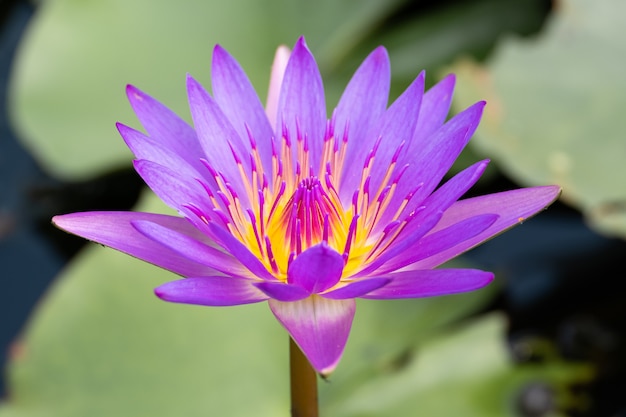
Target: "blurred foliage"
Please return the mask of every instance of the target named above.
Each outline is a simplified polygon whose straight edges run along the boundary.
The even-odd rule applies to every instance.
[[[485,66],[464,58],[449,69],[458,74],[457,110],[483,98],[489,102],[483,120],[472,145],[479,153],[493,157],[499,167],[518,182],[527,185],[554,183],[563,186],[562,199],[583,212],[593,227],[608,234],[626,237],[626,189],[623,182],[626,175],[626,120],[621,114],[626,105],[626,48],[622,18],[626,10],[626,3],[620,0],[587,1],[583,0],[566,0],[558,2],[558,8],[542,33],[533,39],[508,38],[501,42]]]
[[[333,1],[250,0],[173,2],[164,0],[127,2],[123,0],[92,1],[59,0],[42,3],[25,38],[15,66],[13,84],[14,119],[22,138],[48,170],[65,178],[75,178],[97,173],[114,165],[127,164],[132,157],[115,130],[114,121],[135,125],[135,119],[124,97],[124,85],[131,83],[146,91],[189,120],[184,86],[185,74],[189,71],[209,89],[211,49],[218,42],[239,60],[263,100],[266,93],[273,54],[278,44],[292,45],[300,34],[304,34],[319,63],[325,78],[328,100],[333,106],[353,71],[364,57],[378,44],[389,46],[396,96],[424,68],[431,71],[465,50],[484,54],[501,31],[514,30],[523,33],[536,29],[541,21],[544,0],[513,0],[505,7],[496,0],[479,0],[471,2],[443,2],[414,10],[421,2],[402,0]],[[435,82],[434,70],[428,82]]]

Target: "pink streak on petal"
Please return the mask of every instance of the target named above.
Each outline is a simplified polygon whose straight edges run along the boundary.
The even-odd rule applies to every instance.
[[[209,229],[224,248],[236,258],[248,269],[256,276],[262,279],[273,281],[277,280],[265,267],[259,259],[242,243],[228,231],[219,226],[214,223],[209,223]]]
[[[473,216],[488,213],[498,214],[499,218],[496,222],[483,232],[451,248],[416,263],[414,268],[433,268],[449,260],[508,229],[521,223],[544,209],[557,199],[561,190],[559,186],[543,186],[530,188],[520,189],[461,200],[452,205],[444,214],[439,224],[428,233],[434,233],[453,224]]]
[[[148,95],[131,85],[127,85],[126,92],[130,103],[138,118],[150,137],[155,141],[161,143],[163,147],[180,156],[185,160],[198,159],[204,156],[204,152],[200,145],[195,130],[173,112],[162,104]]]
[[[388,220],[395,211],[407,194],[415,188],[415,183],[423,183],[414,195],[404,211],[409,212],[422,205],[427,205],[424,200],[432,193],[470,139],[478,124],[484,107],[484,102],[480,102],[460,113],[448,122],[430,137],[422,149],[407,150],[414,157],[399,183],[388,208],[381,218],[381,222],[375,228],[376,232],[382,231]],[[414,226],[409,226],[408,230]]]
[[[415,132],[415,137],[413,140],[413,148],[419,149],[425,140],[433,133],[442,126],[449,112],[455,83],[455,75],[448,75],[425,93],[421,103],[420,114]],[[410,158],[408,152],[405,157]]]
[[[272,66],[267,99],[266,106],[266,115],[273,127],[277,122],[277,111],[279,98],[284,75],[284,74],[291,52],[287,46],[282,45],[277,48]]]
[[[311,294],[322,292],[332,287],[338,282],[341,277],[344,265],[344,261],[342,256],[326,244],[322,243],[310,248],[298,255],[290,265],[287,274],[289,283],[302,287]]]
[[[283,125],[286,126],[294,142],[293,150],[294,160],[296,153],[295,139],[299,131],[308,138],[310,167],[316,172],[320,167],[320,159],[327,118],[323,82],[316,61],[307,46],[305,40],[301,37],[296,43],[289,59],[284,75],[277,112],[278,121],[275,128],[278,137],[281,137]]]
[[[144,160],[135,160],[134,165],[135,169],[145,182],[160,199],[168,205],[181,213],[185,212],[183,206],[187,204],[193,203],[199,206],[199,208],[206,212],[210,212],[213,208],[208,199],[206,192],[200,184],[193,178],[183,176],[178,172],[174,171],[175,167],[166,167],[150,161]]]
[[[254,285],[271,298],[279,301],[288,302],[298,301],[308,297],[312,294],[301,287],[280,282],[274,282],[264,281]]]
[[[117,129],[127,145],[138,160],[147,160],[166,167],[175,167],[177,172],[185,177],[194,178],[203,178],[207,181],[215,182],[212,180],[214,179],[199,173],[207,171],[200,162],[200,158],[196,155],[188,159],[184,159],[189,156],[174,152],[161,141],[156,138],[149,137],[138,131],[121,123],[117,123]]]
[[[187,258],[195,262],[202,264],[219,271],[227,275],[236,276],[245,276],[251,274],[233,256],[206,244],[196,239],[172,229],[165,227],[153,222],[142,220],[132,221],[132,225],[141,233],[151,239],[156,241]]]
[[[378,47],[365,59],[356,71],[347,86],[336,108],[335,135],[336,139],[342,140],[347,128],[348,130],[348,137],[346,161],[362,161],[366,154],[372,147],[377,138],[375,134],[367,135],[384,113],[387,106],[390,84],[390,65],[386,48]],[[350,172],[345,172],[340,189],[345,189],[345,193],[352,193],[356,187],[359,180],[360,171],[354,174]]]
[[[487,229],[497,221],[499,215],[493,214],[484,214],[469,218],[440,230],[434,233],[428,234],[421,239],[409,250],[401,253],[395,258],[387,262],[380,268],[376,271],[376,274],[383,274],[403,268],[418,261],[435,255],[476,236]]]
[[[421,72],[420,74],[406,90],[394,102],[384,114],[380,121],[380,125],[376,127],[374,131],[370,131],[369,135],[382,138],[382,142],[377,151],[371,173],[371,187],[376,191],[379,187],[384,175],[392,162],[392,158],[401,144],[404,143],[403,149],[410,145],[418,121],[420,110],[420,105],[424,91],[425,73]],[[347,168],[353,170],[355,167],[348,166]],[[415,186],[415,182],[411,183]]]
[[[324,375],[330,374],[336,367],[341,357],[347,341],[355,312],[356,306],[354,299],[344,300],[331,300],[315,295],[300,301],[294,302],[282,302],[275,300],[268,301],[270,308],[278,320],[286,329],[308,359],[315,370]]]
[[[168,228],[195,239],[201,239],[202,235],[186,219],[172,216],[138,212],[87,212],[55,216],[52,221],[56,226],[66,231],[120,251],[183,276],[215,275],[219,273],[213,269],[187,258],[138,232],[132,225],[132,221],[149,221]]]
[[[215,100],[238,133],[243,140],[249,140],[247,129],[248,127],[258,147],[263,165],[268,170],[272,161],[271,142],[274,132],[256,92],[245,73],[234,58],[225,50],[220,45],[214,47],[212,63],[212,89]],[[246,154],[240,157],[248,157]]]
[[[163,300],[171,302],[209,306],[230,306],[260,302],[268,299],[267,296],[253,285],[254,281],[242,278],[214,276],[216,277],[203,277],[183,279],[166,283],[158,287],[154,290],[156,295]]]
[[[466,269],[442,269],[438,270],[418,270],[398,272],[393,274],[385,275],[386,278],[390,278],[391,282],[385,286],[371,292],[361,298],[374,299],[385,299],[418,298],[446,295],[476,290],[485,286],[491,282],[494,277],[492,273],[478,270]]]
[[[347,284],[337,289],[321,294],[322,297],[333,299],[346,299],[360,297],[385,285],[390,282],[390,278],[365,278]]]
[[[414,199],[415,203],[421,201],[435,189],[471,138],[479,124],[485,104],[485,102],[478,102],[455,116],[429,137],[424,148],[418,149],[407,149],[407,153],[414,152],[418,157],[409,168],[405,174],[405,178],[420,178],[420,182],[424,182],[424,186],[418,190]],[[402,196],[403,192],[399,187],[396,192]],[[409,185],[409,190],[413,187]]]
[[[217,104],[200,84],[190,76],[187,76],[187,87],[189,106],[199,140],[210,166],[223,175],[235,190],[241,199],[244,206],[248,206],[247,196],[236,161],[233,155],[233,148],[238,154],[247,173],[249,169],[249,160],[248,156],[251,150],[249,141],[241,138],[224,113]]]

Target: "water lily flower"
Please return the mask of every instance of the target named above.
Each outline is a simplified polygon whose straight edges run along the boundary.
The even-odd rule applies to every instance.
[[[212,96],[190,75],[186,81],[193,128],[156,100],[131,85],[127,89],[128,98],[146,133],[118,123],[120,134],[135,156],[134,167],[146,183],[179,216],[136,212],[87,212],[56,216],[52,221],[60,228],[131,255],[183,276],[156,288],[155,294],[165,301],[210,306],[227,306],[267,301],[272,312],[320,374],[328,374],[336,368],[347,341],[355,311],[355,298],[386,299],[429,297],[475,290],[493,281],[493,273],[472,269],[433,269],[452,258],[537,213],[557,198],[560,190],[555,186],[534,187],[459,200],[483,173],[489,161],[483,160],[439,184],[478,126],[485,102],[479,102],[447,120],[455,79],[450,75],[424,93],[424,72],[389,106],[390,63],[384,47],[376,48],[358,68],[329,118],[321,75],[313,56],[302,37],[290,52],[280,47],[273,66],[267,105],[265,109],[240,65],[219,45],[212,52]]]

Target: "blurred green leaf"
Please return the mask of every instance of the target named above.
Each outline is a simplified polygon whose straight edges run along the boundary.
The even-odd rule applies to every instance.
[[[566,385],[587,380],[591,377],[590,368],[584,365],[576,365],[557,361],[533,367],[514,367],[510,360],[503,339],[505,320],[500,314],[493,314],[483,317],[426,342],[406,353],[404,362],[374,377],[362,379],[355,383],[354,389],[346,395],[332,397],[327,406],[326,415],[346,417],[373,417],[422,415],[432,416],[497,417],[520,415],[516,407],[517,397],[528,383],[542,383],[555,391],[555,407],[570,406]],[[332,380],[321,393],[328,396],[335,388]],[[555,411],[548,415],[553,417],[564,415]]]
[[[500,167],[519,182],[531,185],[555,183],[563,186],[563,200],[583,211],[594,227],[608,233],[626,237],[626,189],[623,182],[626,177],[626,120],[620,113],[626,106],[626,43],[623,36],[622,16],[626,13],[626,3],[619,0],[605,0],[590,2],[583,0],[560,1],[551,21],[543,34],[532,40],[509,39],[501,44],[487,66],[483,67],[467,60],[459,62],[451,69],[458,74],[457,105],[460,109],[480,98],[486,98],[489,104],[473,145],[478,151],[493,157]]]
[[[381,44],[388,46],[392,60],[394,97],[424,68],[433,69],[462,52],[480,53],[491,46],[501,32],[511,30],[526,33],[535,29],[541,18],[541,0],[516,0],[505,7],[495,0],[479,0],[430,8],[404,0],[322,0],[314,3],[302,0],[234,0],[230,2],[186,0],[175,2],[163,0],[148,1],[98,0],[94,1],[56,0],[41,3],[19,53],[12,77],[12,100],[13,118],[24,141],[47,169],[55,175],[70,178],[96,174],[112,166],[129,163],[131,156],[115,130],[114,121],[120,121],[136,126],[135,118],[124,96],[124,85],[131,83],[146,91],[189,120],[183,80],[188,71],[209,88],[211,51],[214,44],[220,43],[240,61],[261,97],[265,97],[271,62],[278,44],[292,45],[298,36],[305,34],[324,74],[329,104],[334,105],[354,69],[373,48]],[[427,82],[434,83],[432,73]]]
[[[370,0],[363,2],[325,0],[318,2],[279,0],[187,1],[143,0],[129,2],[122,0],[93,1],[59,0],[42,2],[21,48],[13,74],[12,90],[14,118],[22,138],[47,169],[60,176],[75,177],[95,173],[116,164],[129,163],[131,155],[115,130],[115,121],[138,125],[124,96],[124,85],[131,83],[148,92],[188,119],[185,90],[185,73],[190,72],[209,89],[211,52],[214,44],[220,43],[237,58],[264,100],[274,51],[280,43],[292,45],[303,33],[321,62],[328,63],[351,47],[361,33],[391,12],[401,1]]]

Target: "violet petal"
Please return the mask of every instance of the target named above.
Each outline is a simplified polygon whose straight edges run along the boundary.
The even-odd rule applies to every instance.
[[[326,112],[324,90],[321,76],[314,58],[307,46],[302,36],[296,43],[290,56],[284,75],[277,112],[278,122],[276,128],[276,137],[282,137],[284,125],[289,132],[294,158],[297,151],[297,136],[298,132],[307,139],[310,165],[315,173],[319,168],[323,141],[326,124]]]
[[[386,299],[417,298],[438,296],[470,291],[484,287],[493,280],[493,274],[485,271],[469,269],[442,269],[438,270],[420,270],[406,271],[385,275],[386,278],[390,278],[391,282],[386,285],[363,296],[362,298],[373,299]]]
[[[137,212],[84,212],[56,216],[51,220],[56,226],[66,231],[120,251],[183,276],[193,276],[219,274],[215,270],[181,255],[177,252],[147,237],[136,230],[132,225],[132,221],[149,221],[179,232],[180,233],[198,239],[198,231],[186,219],[177,217],[157,214]]]
[[[165,148],[179,155],[186,160],[198,159],[205,155],[199,143],[195,130],[184,121],[171,110],[159,102],[132,85],[128,85],[126,89],[128,98],[133,109],[149,136],[157,142],[162,144]]]
[[[434,233],[464,219],[485,213],[492,213],[500,215],[495,223],[479,234],[451,248],[416,263],[414,267],[425,268],[433,268],[489,239],[522,222],[544,209],[558,198],[561,188],[557,186],[541,186],[514,190],[457,201],[445,212],[440,222],[429,233]]]
[[[344,91],[336,109],[334,133],[336,140],[342,141],[346,132],[348,138],[346,156],[346,161],[362,161],[366,154],[372,147],[377,139],[375,134],[367,135],[384,113],[387,106],[390,86],[390,65],[387,51],[382,47],[378,47],[365,59],[356,71]],[[345,169],[341,179],[340,191],[350,194],[357,188],[361,173]]]
[[[212,89],[215,100],[240,136],[244,140],[248,140],[248,128],[257,145],[263,166],[272,167],[272,155],[271,140],[274,134],[273,129],[266,115],[258,96],[245,73],[234,58],[225,50],[218,45],[213,49],[212,70]],[[248,155],[241,155],[241,157],[248,157]]]
[[[183,159],[189,155],[185,155],[174,152],[157,139],[149,137],[138,131],[121,123],[117,123],[116,127],[127,145],[138,160],[147,160],[166,167],[176,167],[176,171],[184,177],[197,178],[204,178],[210,181],[213,179],[199,173],[206,171],[197,155],[189,159]]]
[[[207,306],[229,306],[254,303],[267,300],[267,296],[253,285],[254,281],[241,278],[216,276],[217,277],[194,277],[168,282],[158,287],[154,290],[155,294],[160,298],[166,301],[178,303],[202,305]]]
[[[147,160],[137,160],[133,162],[136,171],[159,198],[169,206],[175,209],[181,213],[185,212],[184,205],[191,203],[198,205],[201,210],[208,213],[214,208],[210,205],[206,192],[198,181],[192,178],[184,176],[172,169]]]
[[[470,139],[479,123],[485,103],[479,102],[453,117],[418,147],[414,149],[414,143],[406,150],[407,154],[413,156],[407,169],[404,173],[402,179],[398,184],[387,211],[386,215],[393,214],[395,208],[399,207],[407,194],[415,189],[416,182],[423,184],[415,193],[406,209],[409,212],[420,206],[426,197],[432,193]]]
[[[371,186],[373,190],[378,190],[381,183],[393,160],[400,146],[403,146],[399,155],[405,153],[410,146],[419,117],[421,100],[424,92],[425,72],[422,71],[409,87],[395,100],[380,120],[380,125],[368,134],[381,139],[381,143],[376,152],[370,174],[371,178]],[[360,178],[361,171],[353,166],[347,165],[348,169],[357,173]],[[411,180],[414,187],[415,182]],[[360,163],[359,159],[355,160]]]
[[[209,228],[212,233],[224,248],[236,258],[257,277],[275,282],[276,279],[266,268],[258,258],[242,243],[228,231],[213,223],[209,223]]]
[[[279,97],[285,70],[291,53],[290,49],[283,45],[282,45],[277,48],[273,62],[271,72],[270,81],[268,89],[268,94],[266,104],[266,113],[270,123],[273,127],[277,122],[277,113]]]
[[[491,226],[497,220],[499,216],[495,214],[481,214],[464,220],[433,233],[427,234],[408,250],[401,253],[393,259],[387,262],[380,268],[376,271],[376,274],[383,274],[403,268],[418,261],[435,255],[471,238],[476,236]]]
[[[324,375],[330,374],[336,367],[341,357],[347,341],[355,312],[356,306],[354,299],[342,300],[332,300],[314,295],[305,299],[294,302],[283,302],[270,299],[269,306],[278,320],[286,329],[305,355],[315,370]]]
[[[339,280],[343,271],[344,263],[342,256],[326,244],[322,243],[309,248],[297,256],[290,264],[287,273],[288,283],[300,286],[310,293],[317,293],[322,292],[334,286]]]
[[[237,162],[239,160],[247,172],[249,168],[249,155],[251,148],[248,140],[244,142],[217,104],[200,84],[190,76],[187,76],[187,88],[189,105],[197,134],[207,160],[211,167],[224,176],[238,194],[245,207],[248,205],[247,197]],[[237,155],[233,155],[233,150]]]
[[[290,302],[301,300],[310,296],[310,292],[299,286],[289,284],[281,282],[272,282],[267,281],[258,283],[254,285],[271,298],[279,301]]]
[[[345,285],[334,290],[321,294],[322,297],[333,299],[347,299],[360,297],[368,293],[385,285],[390,282],[390,278],[366,278],[348,283]]]
[[[244,276],[249,275],[249,271],[241,265],[239,261],[231,255],[208,245],[198,240],[177,231],[146,220],[138,220],[131,223],[134,227],[145,236],[158,242],[185,257],[193,261],[210,267],[227,275],[236,276]]]

